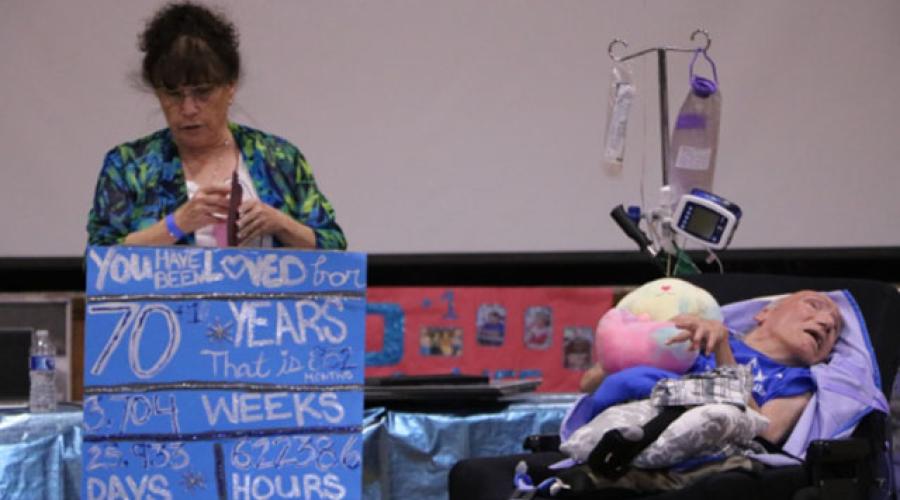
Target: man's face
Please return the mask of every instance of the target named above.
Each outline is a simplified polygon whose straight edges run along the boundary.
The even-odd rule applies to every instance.
[[[786,297],[760,312],[756,318],[759,323],[786,346],[797,363],[809,366],[824,361],[830,353],[839,335],[843,322],[836,304],[824,294],[811,291],[801,291]]]

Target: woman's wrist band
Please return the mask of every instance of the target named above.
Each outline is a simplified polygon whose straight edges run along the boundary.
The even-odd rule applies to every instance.
[[[186,235],[177,225],[174,217],[174,213],[171,213],[165,217],[165,223],[169,234],[178,241],[185,237]]]

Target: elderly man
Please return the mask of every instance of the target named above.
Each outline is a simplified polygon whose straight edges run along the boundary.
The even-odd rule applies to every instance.
[[[775,302],[756,314],[757,326],[740,339],[730,334],[722,323],[689,315],[681,315],[671,321],[683,331],[668,342],[691,342],[691,349],[700,349],[702,354],[688,372],[701,372],[718,365],[749,364],[754,377],[753,396],[749,404],[769,419],[770,423],[762,437],[773,443],[780,443],[787,437],[816,388],[808,367],[826,360],[838,338],[843,322],[836,304],[824,294],[812,291],[799,291]],[[656,381],[675,375],[662,370],[637,367],[605,376],[602,366],[594,365],[582,378],[581,387],[584,392],[593,392],[595,414],[623,399],[634,399],[648,396]]]

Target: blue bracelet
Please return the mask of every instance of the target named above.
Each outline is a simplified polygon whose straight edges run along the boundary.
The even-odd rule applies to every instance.
[[[186,235],[177,225],[174,218],[174,213],[170,213],[170,214],[166,216],[165,221],[167,229],[170,235],[178,241],[185,237]]]

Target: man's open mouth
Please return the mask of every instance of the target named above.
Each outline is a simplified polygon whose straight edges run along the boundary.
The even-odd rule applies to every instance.
[[[823,337],[822,333],[815,329],[804,329],[804,332],[813,338],[817,348],[821,347],[822,341],[823,341]]]

